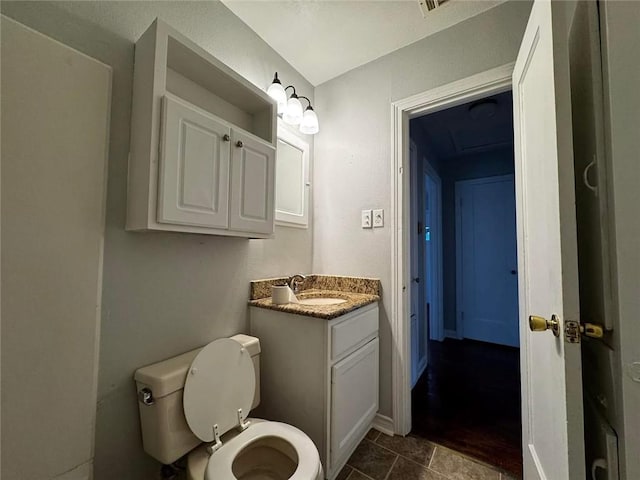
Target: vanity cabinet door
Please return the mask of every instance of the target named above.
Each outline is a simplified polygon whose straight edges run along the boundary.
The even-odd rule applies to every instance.
[[[354,443],[358,443],[368,429],[378,409],[378,378],[379,356],[378,339],[377,337],[332,367],[331,374],[331,431],[330,435],[331,449],[331,462],[332,466],[342,459],[343,455],[349,452]]]
[[[265,234],[272,234],[274,227],[274,197],[275,175],[275,149],[270,145],[256,138],[236,130],[232,130],[231,145],[231,164],[230,229],[243,232],[253,232]]]
[[[230,127],[204,112],[169,96],[164,96],[163,101],[163,116],[161,146],[157,221],[161,223],[209,227],[226,229],[228,225],[229,173],[229,143]]]

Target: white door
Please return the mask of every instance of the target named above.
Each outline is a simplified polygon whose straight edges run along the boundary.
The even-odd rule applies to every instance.
[[[457,313],[463,337],[481,341],[511,346],[519,346],[516,237],[515,199],[513,174],[455,182],[456,208],[456,291]]]
[[[580,344],[566,343],[562,334],[566,321],[579,319],[578,281],[571,115],[566,22],[563,2],[535,1],[516,61],[513,74],[516,190],[521,340],[522,412],[524,475],[527,480],[581,480],[585,478]],[[530,332],[527,325],[529,315],[559,318],[560,336],[556,337],[550,332]]]
[[[226,229],[228,224],[229,160],[230,127],[205,112],[167,95],[163,99],[163,114],[160,162],[158,210],[158,222],[163,223],[209,227]]]
[[[1,253],[2,377],[2,456],[0,477],[6,479],[90,478],[93,466],[105,220],[106,180],[110,116],[112,71],[110,67],[2,15],[1,19],[2,69],[1,79],[2,167]],[[34,446],[40,442],[48,446],[35,453]]]
[[[274,224],[275,157],[275,148],[247,134],[233,130],[231,137],[231,174],[230,229],[237,231],[251,232],[269,234],[273,232]]]

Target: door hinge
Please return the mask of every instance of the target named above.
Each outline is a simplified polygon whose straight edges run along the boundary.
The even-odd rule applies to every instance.
[[[568,343],[580,343],[581,334],[591,338],[604,338],[604,329],[601,325],[589,323],[582,325],[577,321],[567,320],[569,321],[565,321],[565,326],[564,330],[565,334],[565,341]]]

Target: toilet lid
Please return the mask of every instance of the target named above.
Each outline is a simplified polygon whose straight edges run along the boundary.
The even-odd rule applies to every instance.
[[[193,433],[202,441],[210,442],[214,440],[213,426],[217,424],[220,436],[239,424],[237,410],[242,409],[243,421],[248,415],[253,401],[255,390],[255,377],[253,365],[249,352],[233,339],[224,338],[215,341],[204,347],[197,355],[192,363],[186,378],[183,395],[183,404],[186,420]]]

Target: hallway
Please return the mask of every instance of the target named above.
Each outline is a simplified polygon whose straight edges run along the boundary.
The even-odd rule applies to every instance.
[[[412,433],[485,462],[518,477],[522,476],[519,350],[515,348],[469,340],[446,339],[442,342],[429,341],[429,366],[412,391]]]
[[[519,350],[515,348],[475,341],[447,339],[443,342],[429,341],[429,366],[412,390],[412,411],[413,427],[411,435],[390,437],[373,430],[368,433],[338,476],[337,480],[513,480],[522,478]]]

